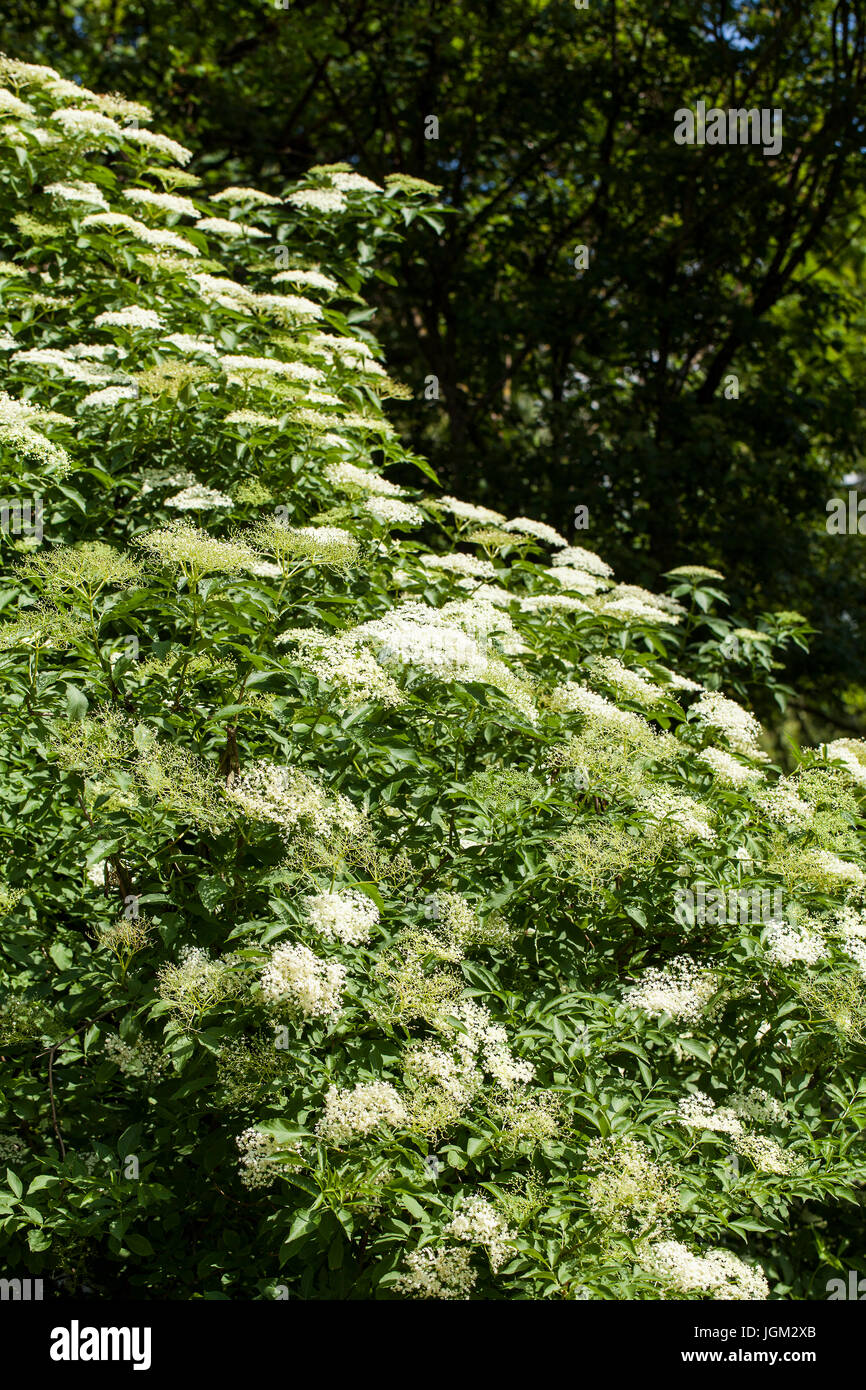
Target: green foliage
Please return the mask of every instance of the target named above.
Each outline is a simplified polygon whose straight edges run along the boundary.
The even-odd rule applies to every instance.
[[[753,689],[785,704],[784,662],[810,629],[796,613],[729,619],[721,573],[694,565],[672,572],[667,595],[615,582],[607,563],[552,531],[441,495],[428,466],[402,444],[381,403],[401,393],[384,373],[360,292],[405,226],[437,211],[429,191],[398,180],[373,188],[347,170],[312,171],[300,186],[211,197],[184,172],[189,152],[148,132],[147,112],[64,85],[47,71],[3,65],[11,101],[0,144],[2,294],[10,332],[2,412],[65,454],[34,447],[4,485],[20,510],[3,532],[0,746],[2,1111],[2,1263],[99,1296],[186,1299],[823,1297],[830,1272],[863,1267],[856,1206],[864,1172],[866,965],[865,745],[852,739],[809,751],[783,776],[746,704]]]
[[[202,176],[281,191],[283,178],[345,158],[378,182],[394,170],[439,184],[450,215],[444,221],[415,206],[402,212],[414,235],[385,259],[373,239],[358,243],[359,264],[378,267],[373,285],[388,356],[412,397],[393,418],[449,489],[512,513],[525,510],[563,529],[579,505],[587,509],[593,546],[641,583],[654,586],[667,568],[700,554],[727,571],[735,606],[796,607],[820,630],[810,658],[798,667],[799,698],[787,726],[802,741],[825,737],[832,718],[862,729],[864,571],[860,536],[827,535],[827,502],[848,492],[842,477],[862,475],[864,279],[862,130],[864,17],[855,6],[709,7],[701,0],[573,4],[571,0],[469,0],[438,6],[367,0],[348,6],[323,0],[218,0],[178,6],[171,0],[15,0],[0,19],[0,48],[25,59],[39,53],[101,89],[137,90],[176,136],[203,153]],[[771,158],[760,147],[676,145],[674,113],[698,102],[782,112],[783,148]],[[50,237],[51,209],[28,212],[34,238]]]

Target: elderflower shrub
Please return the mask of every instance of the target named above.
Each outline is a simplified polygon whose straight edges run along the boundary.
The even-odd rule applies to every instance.
[[[222,187],[134,101],[86,93],[49,69],[0,57],[2,227],[0,290],[9,324],[0,390],[0,467],[8,506],[43,503],[39,534],[0,528],[7,561],[0,639],[4,880],[0,890],[0,1031],[5,1061],[0,1172],[11,1212],[25,1183],[28,1215],[6,1225],[9,1265],[108,1296],[270,1298],[277,1282],[302,1299],[565,1299],[825,1297],[824,1258],[863,1264],[857,1211],[866,1105],[866,742],[844,738],[808,751],[787,774],[770,761],[758,713],[783,700],[786,651],[809,636],[799,614],[725,615],[724,577],[704,564],[681,566],[655,594],[569,538],[559,520],[514,516],[438,491],[385,412],[408,388],[388,379],[360,297],[419,222],[442,226],[431,184],[394,174],[380,186],[347,165],[312,169],[299,186]],[[83,1173],[133,1152],[143,1156],[141,1181],[105,1183],[84,1212],[75,1194]],[[821,1230],[801,1214],[820,1202]]]

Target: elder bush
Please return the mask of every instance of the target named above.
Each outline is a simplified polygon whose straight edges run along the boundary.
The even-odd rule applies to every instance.
[[[207,190],[186,168],[190,152],[150,129],[143,105],[90,93],[45,68],[1,61],[3,396],[0,402],[3,538],[0,824],[6,852],[2,907],[2,1266],[52,1279],[56,1289],[105,1297],[252,1299],[823,1298],[834,1271],[863,1268],[856,1205],[863,1174],[866,907],[863,826],[866,745],[850,739],[803,753],[787,773],[772,762],[747,693],[760,687],[784,703],[780,656],[808,633],[797,613],[758,614],[748,628],[724,616],[723,576],[696,565],[673,573],[666,596],[615,581],[603,559],[545,525],[441,496],[429,467],[399,444],[382,405],[410,392],[387,377],[361,292],[384,248],[418,221],[440,226],[434,188],[396,175],[380,189],[347,167],[318,168],[280,199],[248,189]]]

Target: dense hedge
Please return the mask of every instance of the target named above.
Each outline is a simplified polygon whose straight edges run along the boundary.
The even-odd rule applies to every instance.
[[[361,293],[383,241],[439,221],[434,188],[397,176],[381,188],[347,167],[318,168],[281,198],[235,187],[205,199],[182,147],[151,131],[142,105],[95,95],[43,68],[2,61],[0,288],[6,311],[0,457],[4,475],[0,820],[6,859],[2,904],[2,1265],[81,1293],[160,1298],[821,1298],[837,1270],[864,1269],[856,1206],[863,1169],[866,908],[862,806],[866,745],[849,740],[815,750],[784,776],[762,750],[760,725],[742,704],[747,681],[761,680],[784,706],[783,653],[808,632],[797,613],[759,614],[748,628],[724,616],[723,576],[697,565],[672,572],[667,596],[616,583],[603,559],[529,518],[507,518],[441,494],[429,467],[399,444],[381,404],[405,391],[384,373]]]

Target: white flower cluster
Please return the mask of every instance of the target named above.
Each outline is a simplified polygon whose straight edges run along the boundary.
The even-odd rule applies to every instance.
[[[624,1133],[592,1140],[587,1149],[587,1171],[591,1176],[585,1191],[586,1204],[597,1220],[622,1233],[634,1234],[636,1230],[658,1229],[664,1226],[668,1215],[678,1204],[677,1190],[671,1169],[667,1165],[656,1162],[647,1144]]]
[[[689,718],[695,720],[700,727],[723,735],[735,750],[748,754],[754,754],[762,731],[759,723],[753,715],[736,702],[716,692],[706,692],[689,709]]]
[[[402,1060],[405,1076],[410,1083],[431,1084],[440,1090],[448,1100],[451,1114],[458,1115],[465,1111],[483,1086],[483,1076],[476,1066],[474,1057],[469,1057],[466,1052],[459,1053],[426,1041],[409,1045],[404,1051]]]
[[[421,562],[429,568],[442,570],[480,579],[494,579],[496,575],[496,570],[492,563],[460,552],[439,555],[435,554],[429,554],[421,556]]]
[[[363,469],[349,462],[339,462],[328,465],[325,470],[325,477],[336,489],[347,492],[374,495],[385,497],[399,497],[403,495],[404,489],[372,470]]]
[[[90,393],[79,402],[81,409],[113,409],[124,402],[137,399],[139,390],[133,386],[110,386]]]
[[[324,684],[334,688],[343,704],[353,706],[372,703],[391,709],[405,702],[405,697],[393,678],[384,670],[368,647],[352,633],[330,635],[317,629],[292,629],[277,638],[278,644],[295,643],[298,648],[297,661]]]
[[[311,925],[327,937],[351,946],[365,944],[370,938],[371,931],[379,921],[379,910],[367,896],[353,888],[308,895],[304,898],[304,907],[307,919]]]
[[[174,333],[166,336],[165,341],[169,343],[184,355],[206,355],[212,357],[218,356],[215,344],[209,339],[182,333]]]
[[[353,171],[339,170],[328,170],[326,175],[332,184],[343,191],[352,192],[382,192],[381,187],[368,178]]]
[[[616,658],[600,656],[592,659],[589,666],[591,677],[611,688],[618,699],[626,699],[650,709],[658,704],[663,692],[657,684],[637,671],[628,668]]]
[[[658,595],[638,585],[619,583],[610,592],[609,597],[614,600],[634,600],[637,604],[644,605],[672,617],[680,617],[684,615],[686,610],[678,601],[666,595]]]
[[[749,1133],[735,1136],[733,1146],[736,1152],[749,1159],[758,1170],[782,1175],[795,1174],[802,1171],[803,1165],[799,1156],[785,1151],[775,1140],[767,1136]]]
[[[370,1083],[358,1083],[351,1089],[341,1089],[331,1085],[326,1096],[323,1116],[316,1127],[316,1135],[329,1146],[342,1147],[359,1138],[365,1138],[383,1129],[392,1129],[406,1123],[408,1118],[404,1105],[396,1089],[389,1083],[378,1081]]]
[[[457,1207],[451,1220],[444,1228],[443,1233],[465,1243],[482,1246],[487,1251],[492,1271],[496,1273],[508,1256],[508,1241],[513,1239],[513,1233],[508,1229],[507,1224],[488,1199],[478,1195],[463,1198]]]
[[[366,501],[364,508],[373,518],[384,526],[397,528],[421,526],[425,519],[420,509],[411,503],[389,497],[373,496]]]
[[[652,1242],[640,1254],[640,1264],[651,1276],[678,1294],[703,1293],[717,1300],[759,1300],[769,1298],[769,1286],[762,1271],[749,1265],[730,1252],[722,1250],[710,1250],[703,1256],[695,1253],[682,1243],[672,1240]]]
[[[241,1155],[239,1160],[241,1181],[249,1189],[263,1188],[271,1184],[276,1176],[276,1172],[269,1160],[274,1156],[279,1147],[276,1136],[251,1126],[236,1137],[236,1142]]]
[[[273,950],[271,957],[260,978],[263,997],[270,1004],[287,1008],[292,1015],[307,1018],[333,1017],[339,1014],[341,1007],[341,996],[346,976],[346,968],[337,961],[320,959],[306,946],[297,943],[277,945]]]
[[[570,568],[584,571],[602,578],[610,578],[613,572],[611,567],[594,553],[581,547],[567,546],[555,555],[552,562],[554,566],[565,566]]]
[[[257,534],[261,545],[268,548],[282,561],[289,565],[301,561],[328,568],[341,569],[347,568],[357,563],[360,556],[360,547],[357,538],[344,528],[329,526],[291,527],[275,519],[260,528]]]
[[[697,1091],[680,1099],[677,1110],[677,1119],[684,1127],[731,1134],[740,1134],[743,1129],[742,1121],[732,1107],[717,1107],[715,1103],[705,1092]]]
[[[225,202],[231,204],[241,204],[248,203],[252,204],[271,205],[280,204],[282,200],[275,196],[253,188],[237,186],[229,186],[211,196],[211,202]]]
[[[746,1091],[736,1093],[729,1098],[730,1108],[744,1119],[760,1123],[768,1123],[786,1125],[790,1123],[789,1117],[784,1105],[762,1088],[753,1087]]]
[[[105,1053],[118,1067],[123,1075],[134,1077],[147,1077],[154,1078],[170,1066],[169,1059],[154,1045],[141,1038],[131,1041],[124,1040],[119,1033],[109,1035],[105,1040]]]
[[[468,1300],[478,1278],[471,1266],[471,1250],[458,1246],[442,1247],[426,1246],[406,1255],[406,1271],[400,1274],[394,1284],[395,1292],[407,1298],[425,1298],[439,1300]]]
[[[449,511],[461,521],[469,521],[481,524],[502,524],[507,520],[503,514],[484,507],[462,501],[449,495],[444,495],[436,500],[435,506],[440,509]]]
[[[277,273],[272,277],[275,284],[284,283],[303,285],[312,289],[319,289],[327,293],[336,294],[340,288],[338,282],[331,277],[317,270],[311,269],[287,269]]]
[[[115,311],[104,311],[95,318],[94,323],[95,327],[117,327],[130,329],[157,330],[163,327],[162,321],[156,312],[137,306],[130,306],[124,309]]]
[[[553,568],[544,572],[559,584],[566,591],[590,596],[598,593],[605,587],[605,581],[601,578],[582,569],[576,569],[564,565],[557,568]]]
[[[784,827],[789,833],[796,834],[805,830],[811,825],[814,818],[814,811],[811,805],[800,798],[786,780],[782,779],[774,786],[765,788],[753,794],[752,801],[771,821]]]
[[[178,511],[193,511],[212,510],[218,508],[228,509],[233,506],[232,498],[225,494],[199,483],[194,483],[165,500],[166,506]]]
[[[663,666],[659,666],[658,669],[669,684],[672,689],[688,692],[702,692],[707,688],[699,682],[690,679]]]
[[[553,527],[541,522],[521,516],[504,523],[502,529],[519,535],[530,536],[554,547],[565,547],[568,543]]]
[[[554,711],[564,714],[576,713],[611,730],[636,733],[644,731],[648,727],[643,717],[633,712],[620,710],[614,703],[581,684],[569,681],[553,689],[550,699],[550,706]]]
[[[198,217],[198,211],[190,199],[176,194],[162,193],[145,188],[134,187],[123,190],[123,195],[127,200],[162,211],[180,216]]]
[[[96,207],[107,211],[109,206],[102,193],[96,185],[91,182],[77,180],[69,182],[57,182],[46,185],[44,191],[47,195],[60,202],[70,204],[81,204],[92,207]]]
[[[479,1068],[491,1076],[505,1090],[528,1083],[534,1078],[535,1070],[531,1063],[516,1059],[510,1050],[506,1031],[501,1025],[493,1024],[489,1010],[467,997],[449,1008],[437,1024],[442,1031],[451,1035],[453,1045],[465,1068],[470,1069]],[[459,1026],[455,1030],[453,1019]]]
[[[694,1022],[713,1015],[719,989],[719,978],[715,972],[699,965],[689,957],[682,956],[675,958],[661,969],[651,968],[645,971],[638,982],[624,991],[623,1002],[653,1017],[669,1016],[683,1022]]]
[[[223,541],[196,527],[184,518],[178,518],[165,526],[136,537],[136,542],[167,565],[175,566],[196,577],[210,573],[236,574],[245,570],[257,559],[256,554],[245,546],[236,542]]]
[[[219,361],[225,372],[252,373],[263,373],[282,376],[294,380],[306,382],[318,382],[323,380],[323,374],[319,369],[304,363],[287,361],[275,358],[243,355],[239,354],[226,354],[220,356]]]
[[[260,760],[243,771],[226,789],[226,796],[252,820],[274,823],[286,834],[302,826],[320,836],[327,836],[338,830],[358,834],[366,824],[365,818],[342,793],[329,793],[309,774],[299,768],[274,764],[266,760]]]
[[[866,740],[847,738],[843,738],[832,741],[826,745],[825,752],[827,759],[841,761],[852,776],[861,785],[866,785]]]
[[[766,952],[770,959],[779,965],[786,966],[801,963],[811,965],[826,957],[826,946],[820,935],[797,922],[775,922],[767,927],[764,940]]]
[[[161,998],[171,1003],[185,1019],[190,1019],[209,1007],[238,992],[242,986],[241,977],[234,968],[234,957],[211,958],[207,951],[199,947],[187,946],[181,951],[178,963],[165,966],[159,975],[158,991]]]
[[[383,665],[409,665],[439,678],[486,683],[499,689],[531,721],[535,721],[536,713],[528,687],[490,648],[490,636],[497,631],[504,633],[506,646],[513,633],[509,619],[494,606],[465,602],[447,604],[441,609],[410,601],[388,611],[383,617],[371,620],[353,629],[354,636],[370,645]]]
[[[827,887],[829,891],[834,891],[844,885],[859,888],[866,886],[866,875],[860,867],[852,862],[843,860],[829,850],[820,849],[812,852],[808,867],[810,873],[816,882]]]
[[[229,219],[214,217],[198,218],[195,225],[198,230],[229,239],[242,238],[265,238],[269,233],[252,225]]]
[[[710,810],[692,798],[668,788],[657,788],[640,796],[640,805],[650,820],[664,830],[677,845],[684,845],[696,839],[708,844],[715,843],[717,836],[710,823]]]
[[[322,213],[326,215],[340,213],[344,211],[347,205],[345,199],[337,189],[299,189],[289,195],[287,200],[292,206],[305,210]]]
[[[736,788],[742,787],[760,778],[762,774],[757,770],[742,763],[730,753],[709,745],[697,754],[698,761],[705,763],[711,770],[717,782],[725,786]]]
[[[554,594],[523,597],[519,600],[521,612],[572,611],[591,612],[589,605],[579,598],[564,594]]]
[[[638,598],[629,596],[612,598],[607,596],[598,605],[597,610],[600,614],[620,622],[627,627],[637,624],[648,625],[677,625],[680,621],[680,617],[665,611],[656,605],[645,602]]]

